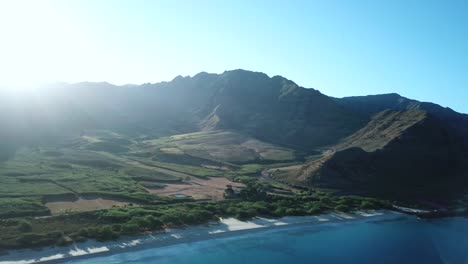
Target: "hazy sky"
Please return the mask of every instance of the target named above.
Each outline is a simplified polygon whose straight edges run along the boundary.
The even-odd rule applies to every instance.
[[[193,75],[201,71],[220,73],[226,70],[240,68],[264,72],[271,76],[282,75],[305,87],[315,88],[328,95],[343,96],[396,92],[415,99],[435,102],[468,114],[468,1],[392,0],[376,0],[273,1],[240,0],[194,1],[144,1],[132,0],[122,1],[110,0],[44,1],[0,0],[0,84],[10,84],[58,81],[72,82],[87,81],[106,81],[117,84],[168,81],[179,75]]]

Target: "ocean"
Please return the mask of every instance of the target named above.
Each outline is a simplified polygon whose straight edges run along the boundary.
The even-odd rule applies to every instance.
[[[134,249],[110,255],[74,260],[65,262],[71,264],[102,264],[120,264],[126,263],[145,264],[149,263],[166,264],[236,264],[259,263],[273,264],[280,263],[318,263],[322,264],[333,263],[357,263],[361,264],[372,263],[400,263],[423,264],[440,263],[468,263],[468,218],[451,218],[431,220],[423,220],[407,216],[403,216],[396,219],[392,219],[340,222],[326,224],[294,225],[271,229],[260,230],[249,233],[234,234],[230,236],[177,244],[154,248]]]

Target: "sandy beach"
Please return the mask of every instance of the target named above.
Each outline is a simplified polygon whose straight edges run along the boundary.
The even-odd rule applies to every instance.
[[[213,222],[203,225],[189,227],[181,229],[168,229],[163,232],[155,232],[150,234],[124,238],[114,241],[105,242],[103,243],[90,240],[86,242],[72,245],[67,247],[53,247],[41,249],[29,249],[12,251],[6,255],[0,256],[0,264],[19,264],[42,263],[59,263],[70,260],[81,258],[88,258],[103,255],[109,255],[124,251],[137,250],[147,248],[156,248],[181,243],[185,243],[260,231],[268,229],[279,228],[283,228],[294,225],[328,224],[355,221],[372,221],[397,219],[405,215],[397,212],[380,210],[376,211],[370,210],[368,211],[359,211],[352,213],[332,213],[313,216],[290,216],[277,219],[257,218],[247,221],[242,221],[232,218],[221,219],[217,222]]]

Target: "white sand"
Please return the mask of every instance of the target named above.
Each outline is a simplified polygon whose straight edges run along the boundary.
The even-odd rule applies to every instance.
[[[65,257],[65,255],[63,254],[58,254],[50,256],[46,257],[43,257],[38,260],[41,262],[42,262],[54,260],[61,259]]]
[[[109,248],[105,246],[101,247],[89,248],[87,248],[87,251],[91,254],[99,253],[109,251]]]
[[[154,248],[174,244],[207,239],[252,230],[272,228],[278,228],[289,225],[306,224],[317,224],[343,222],[361,220],[372,219],[376,220],[383,219],[395,219],[401,217],[402,214],[390,211],[379,211],[370,210],[366,211],[360,211],[353,213],[332,213],[314,216],[290,216],[277,219],[257,218],[247,221],[242,221],[232,218],[228,218],[222,219],[218,222],[212,222],[205,225],[194,226],[183,229],[168,229],[164,232],[154,233],[138,237],[138,239],[132,238],[126,238],[115,241],[105,243],[101,243],[96,241],[89,241],[68,247],[52,247],[38,251],[29,249],[9,252],[11,253],[4,256],[0,256],[0,264],[27,264],[43,262],[48,262],[57,263],[62,260],[69,258],[77,258],[89,256],[95,254],[112,254],[137,247],[145,247]]]
[[[235,231],[249,229],[261,228],[263,226],[256,223],[252,221],[248,221],[244,222],[236,219],[234,218],[227,218],[225,219],[220,219],[220,224],[225,225],[226,225],[227,229],[227,231]]]
[[[411,213],[430,213],[430,211],[426,210],[411,208],[399,206],[393,205],[393,208],[400,210],[404,212]]]
[[[88,253],[84,250],[80,249],[75,246],[75,248],[71,250],[70,250],[68,254],[72,256],[78,256],[85,255]]]

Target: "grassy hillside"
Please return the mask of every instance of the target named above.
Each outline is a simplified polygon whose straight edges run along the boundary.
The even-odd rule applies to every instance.
[[[227,163],[239,164],[256,162],[267,163],[290,161],[297,159],[296,152],[292,149],[281,147],[254,139],[243,134],[230,131],[211,131],[207,132],[200,132],[188,134],[176,135],[153,140],[144,141],[143,143],[149,147],[144,150],[154,151],[155,159],[174,159],[183,161],[190,163],[191,158],[196,159],[191,163],[203,163],[203,161],[209,164],[216,164],[220,165]]]

